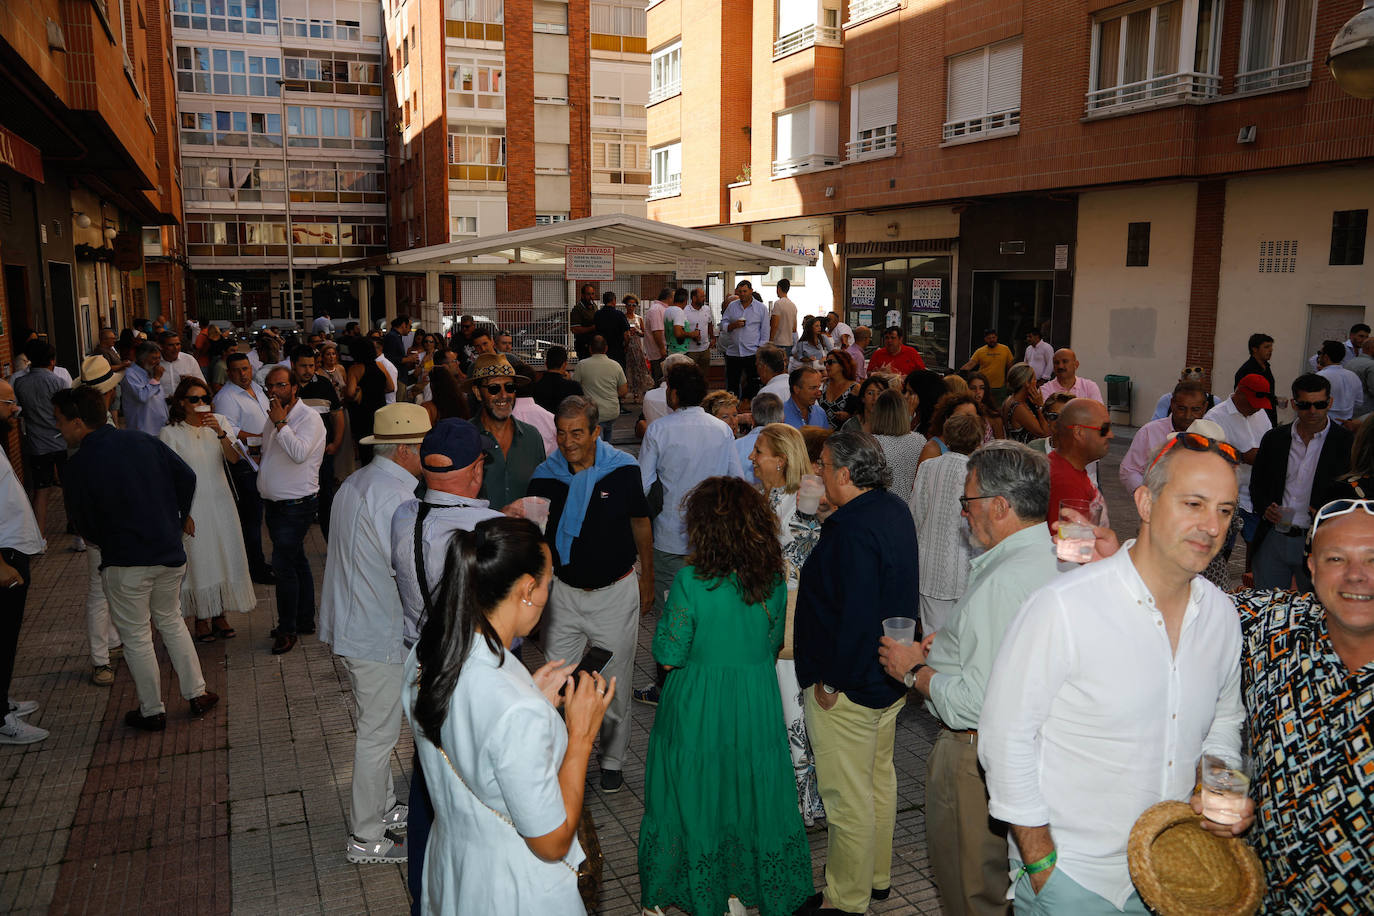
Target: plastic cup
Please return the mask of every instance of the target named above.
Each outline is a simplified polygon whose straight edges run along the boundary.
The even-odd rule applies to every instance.
[[[1248,791],[1251,782],[1252,766],[1250,759],[1244,755],[1229,756],[1213,755],[1204,755],[1201,764],[1201,797],[1204,816],[1217,824],[1233,824],[1239,822],[1244,816]]]
[[[882,622],[884,635],[903,645],[914,645],[916,636],[917,622],[914,618],[900,617],[885,618]]]
[[[1057,557],[1063,562],[1086,563],[1092,559],[1095,543],[1093,527],[1100,520],[1100,509],[1086,500],[1074,499],[1065,499],[1060,501],[1056,546]]]
[[[198,404],[192,409],[198,413],[208,413],[212,411],[212,406],[205,404]]]
[[[797,508],[800,513],[813,515],[818,511],[820,501],[824,493],[824,483],[820,476],[807,474],[802,476],[797,498]]]
[[[524,497],[518,501],[523,517],[536,524],[542,533],[545,531],[549,514],[550,500],[540,497]]]
[[[1283,506],[1278,508],[1279,519],[1274,526],[1276,531],[1280,533],[1286,533],[1290,531],[1295,513],[1295,509]]]

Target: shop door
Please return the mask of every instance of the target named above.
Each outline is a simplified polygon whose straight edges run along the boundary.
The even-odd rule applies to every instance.
[[[1051,339],[1053,312],[1053,271],[1002,272],[974,271],[972,297],[972,338],[981,346],[984,330],[991,328],[998,332],[999,341],[1008,345],[1018,357],[1023,351],[1026,332],[1037,327],[1046,341],[1059,345]]]

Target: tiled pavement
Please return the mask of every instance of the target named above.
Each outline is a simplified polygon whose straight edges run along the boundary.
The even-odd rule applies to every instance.
[[[161,655],[168,731],[149,735],[124,727],[122,714],[137,705],[131,681],[121,666],[113,689],[90,686],[84,631],[85,557],[65,550],[69,537],[51,533],[49,553],[35,562],[12,695],[43,704],[30,721],[53,732],[47,742],[0,751],[0,913],[110,913],[405,913],[408,903],[404,872],[399,866],[352,866],[343,859],[353,747],[352,707],[346,674],[327,648],[310,636],[285,657],[270,656],[268,632],[273,625],[271,589],[260,587],[257,610],[233,618],[237,639],[197,645],[208,686],[223,697],[220,706],[202,719],[191,719],[165,655]],[[924,710],[911,703],[898,719],[899,798],[893,896],[873,913],[938,913],[940,909],[927,863],[923,819],[923,773],[936,726]],[[587,797],[607,860],[600,913],[622,916],[638,912],[637,838],[643,791],[643,758],[654,710],[633,703],[633,730],[624,792],[608,797],[599,792],[593,766]],[[1134,511],[1116,481],[1115,467],[1127,444],[1123,436],[1103,464],[1103,479],[1115,527],[1123,537],[1133,533]],[[405,798],[412,742],[405,726],[392,762],[398,797]],[[641,630],[637,683],[650,682],[652,619]],[[817,880],[825,860],[825,831],[810,831]],[[309,544],[317,577],[322,572],[324,543],[314,531]],[[61,532],[62,514],[57,510],[49,521],[52,532]]]

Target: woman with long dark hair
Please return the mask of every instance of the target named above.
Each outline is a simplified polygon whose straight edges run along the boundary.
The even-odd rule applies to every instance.
[[[793,913],[812,893],[809,848],[800,812],[774,664],[784,637],[787,591],[777,518],[764,495],[737,477],[711,477],[696,486],[685,499],[685,518],[690,548],[688,560],[673,582],[653,643],[654,658],[670,669],[653,723],[645,767],[645,808],[639,835],[639,863],[642,904],[646,910],[674,905],[699,916],[724,914],[732,896],[770,916]]]
[[[471,410],[469,400],[463,395],[458,381],[453,374],[456,364],[436,365],[429,376],[430,400],[423,402],[423,406],[430,415],[431,423],[450,418],[471,419]]]
[[[351,432],[356,443],[372,434],[375,411],[386,405],[385,397],[389,389],[394,391],[394,384],[377,363],[377,346],[371,338],[358,337],[346,339],[352,363],[347,370],[345,380],[345,397]],[[372,447],[359,444],[358,449],[360,466],[370,463],[372,456]]]
[[[515,914],[533,916],[585,914],[575,873],[585,857],[576,838],[590,753],[616,684],[584,671],[573,684],[561,661],[547,663],[532,675],[508,649],[516,638],[526,636],[537,624],[548,596],[552,574],[551,555],[537,526],[527,520],[502,517],[480,522],[472,532],[456,531],[449,546],[439,594],[407,663],[403,698],[436,816],[426,851],[420,907],[422,913]]]
[[[789,371],[804,367],[814,368],[818,371],[823,371],[823,361],[827,353],[833,346],[831,339],[824,334],[824,325],[820,318],[808,317],[803,322],[803,330],[793,350]]]

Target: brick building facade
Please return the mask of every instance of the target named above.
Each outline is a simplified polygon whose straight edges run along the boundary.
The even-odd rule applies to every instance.
[[[1275,368],[1281,383],[1296,374],[1311,340],[1373,304],[1374,274],[1364,254],[1363,227],[1374,198],[1374,103],[1344,96],[1320,62],[1336,30],[1359,9],[1359,1],[1214,3],[1208,0],[1067,3],[982,0],[759,0],[744,8],[660,0],[647,13],[653,79],[648,120],[652,162],[649,217],[795,249],[816,247],[817,267],[790,275],[803,315],[839,309],[851,324],[895,325],[937,365],[960,365],[990,326],[1008,341],[1039,325],[1053,344],[1078,348],[1084,375],[1129,374],[1136,381],[1134,420],[1141,421],[1184,364],[1217,365],[1217,389],[1228,390],[1251,330],[1266,331],[1282,341]],[[1249,218],[1233,219],[1241,193]]]

